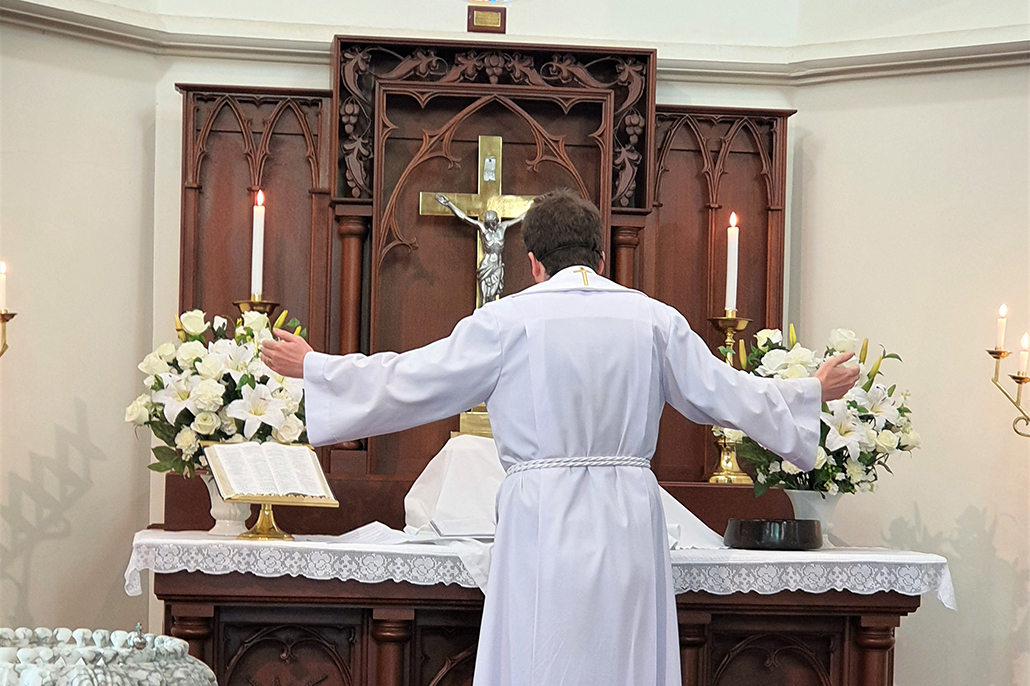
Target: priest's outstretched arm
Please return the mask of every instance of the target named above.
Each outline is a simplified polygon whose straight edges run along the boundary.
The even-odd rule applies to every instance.
[[[690,327],[684,317],[670,307],[664,312],[670,319],[664,330],[668,332],[663,363],[663,388],[667,402],[693,422],[740,430],[765,447],[805,470],[813,469],[820,437],[820,415],[824,384],[817,377],[787,380],[757,377],[734,369],[712,354],[705,343]]]
[[[309,442],[315,445],[323,445],[399,431],[456,415],[486,400],[500,376],[502,349],[497,321],[489,308],[481,308],[457,324],[450,336],[423,347],[403,353],[385,352],[368,356],[357,353],[338,357],[310,351],[303,357],[303,372]]]

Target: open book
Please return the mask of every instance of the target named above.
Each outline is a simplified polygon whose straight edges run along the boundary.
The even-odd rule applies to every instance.
[[[219,492],[225,500],[260,502],[267,501],[284,504],[323,504],[330,507],[337,505],[314,451],[306,446],[289,446],[271,442],[262,443],[250,442],[234,444],[219,444],[208,446],[204,451]]]

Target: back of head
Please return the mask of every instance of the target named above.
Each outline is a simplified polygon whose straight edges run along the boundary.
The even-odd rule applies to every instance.
[[[543,265],[550,276],[567,267],[581,265],[596,269],[603,254],[603,246],[600,213],[592,203],[565,189],[549,192],[535,199],[523,221],[522,232],[527,251],[532,253]]]

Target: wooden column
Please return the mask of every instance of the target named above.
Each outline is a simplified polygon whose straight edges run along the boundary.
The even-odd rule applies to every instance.
[[[681,655],[682,685],[687,686],[697,686],[703,683],[705,673],[704,668],[704,651],[708,638],[708,627],[711,621],[711,614],[685,611],[678,611],[678,618]]]
[[[174,637],[182,639],[188,643],[190,655],[212,666],[212,653],[209,648],[210,641],[213,631],[214,616],[213,605],[198,603],[176,603],[171,605],[171,621],[170,634]]]
[[[869,615],[859,617],[855,641],[858,651],[859,673],[859,683],[863,686],[891,686],[891,653],[895,643],[894,628],[900,626],[900,616]]]
[[[608,273],[614,281],[629,288],[637,288],[636,259],[637,249],[640,244],[639,233],[646,223],[648,214],[637,211],[633,213],[615,211],[612,216],[612,227],[611,254],[608,258],[612,265]]]
[[[377,644],[375,661],[376,667],[375,683],[379,686],[403,686],[405,682],[405,657],[407,650],[407,644],[411,638],[414,610],[409,608],[386,608],[374,608],[371,635]]]
[[[363,210],[367,208],[338,205],[335,210],[336,214],[337,229],[341,239],[340,328],[339,354],[346,354],[360,351],[362,273],[362,261],[364,240],[368,233],[368,217],[352,214],[354,209]]]

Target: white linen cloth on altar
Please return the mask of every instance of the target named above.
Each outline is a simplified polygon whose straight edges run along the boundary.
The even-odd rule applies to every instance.
[[[354,531],[359,541],[365,536],[374,535],[389,543],[427,541],[447,546],[457,554],[482,590],[486,591],[492,543],[496,525],[495,506],[498,490],[505,477],[493,439],[478,436],[460,435],[450,438],[441,451],[429,462],[404,499],[406,525],[404,531],[388,534],[385,525],[375,523]],[[725,548],[722,537],[706,525],[665,490],[659,487],[671,550],[695,548],[714,549]]]
[[[393,581],[426,586],[440,584],[474,588],[476,584],[454,550],[420,542],[404,542],[404,534],[378,523],[341,536],[297,535],[294,541],[254,541],[212,536],[206,532],[147,530],[136,532],[125,574],[125,592],[132,597],[142,594],[141,571],[169,574],[186,571],[213,574],[245,573],[261,577],[297,576],[312,579],[350,581],[372,584]],[[934,593],[945,606],[955,610],[955,596],[946,558],[932,554],[876,548],[835,548],[812,551],[764,551],[724,549],[687,549],[671,551],[674,593],[697,591],[719,595],[754,592],[765,595],[795,590],[814,594],[835,590],[864,594],[895,592],[910,596]]]
[[[771,380],[740,373],[713,356],[682,316],[672,308],[581,268],[568,268],[540,284],[488,304],[458,323],[450,337],[410,352],[335,357],[311,352],[304,361],[308,440],[321,445],[397,431],[445,418],[486,401],[501,463],[508,469],[527,461],[570,458],[648,459],[654,454],[660,417],[666,401],[693,421],[739,429],[805,470],[813,467],[819,434],[820,385],[817,379]],[[515,472],[503,480],[497,499],[498,521],[474,678],[475,686],[680,685],[679,651],[667,530],[655,474],[638,466],[554,466]]]

